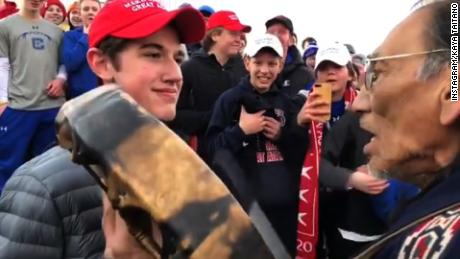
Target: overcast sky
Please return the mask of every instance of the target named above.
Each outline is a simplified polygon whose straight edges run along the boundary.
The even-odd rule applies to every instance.
[[[374,50],[381,42],[392,28],[408,15],[416,0],[160,0],[167,9],[177,8],[181,3],[188,2],[197,8],[204,4],[211,6],[216,10],[231,10],[236,12],[242,22],[252,26],[253,30],[252,34],[257,33],[263,33],[265,29],[264,24],[266,20],[277,15],[282,14],[291,18],[294,24],[294,29],[299,37],[299,42],[308,35],[317,38],[319,46],[323,42],[339,41],[345,43],[351,43],[359,53],[368,54]],[[64,0],[66,7],[74,0]]]
[[[236,12],[242,22],[252,26],[254,33],[263,33],[265,29],[264,25],[265,21],[274,16],[282,14],[291,18],[294,24],[294,29],[299,37],[299,43],[307,36],[314,36],[318,41],[318,45],[322,42],[338,41],[353,44],[358,52],[369,55],[381,42],[392,28],[408,15],[416,0],[299,0],[185,0],[161,0],[168,9],[177,7],[185,1],[196,7],[206,4],[217,10],[227,9]]]

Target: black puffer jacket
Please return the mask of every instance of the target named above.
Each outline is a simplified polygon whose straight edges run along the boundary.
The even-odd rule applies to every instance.
[[[308,69],[303,61],[299,51],[295,46],[291,46],[288,50],[288,58],[286,59],[286,63],[282,71],[277,79],[277,85],[281,87],[281,91],[291,97],[295,96],[301,90],[305,90],[309,84],[310,86],[314,81],[314,75]]]
[[[9,259],[16,259],[93,258],[101,258],[105,245],[101,224],[102,212],[101,190],[90,175],[82,167],[72,163],[69,152],[59,147],[55,147],[23,165],[14,173],[5,186],[0,201],[0,258]]]
[[[198,139],[198,154],[208,163],[208,155],[206,151],[207,144],[204,136],[210,120],[215,102],[223,92],[235,86],[247,73],[242,59],[239,55],[229,59],[226,64],[222,66],[217,60],[215,54],[208,54],[201,50],[189,60],[182,65],[183,85],[177,105],[177,113],[175,119],[168,124],[173,130],[184,138],[195,135]]]

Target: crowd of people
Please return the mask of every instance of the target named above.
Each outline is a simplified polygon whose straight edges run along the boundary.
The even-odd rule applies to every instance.
[[[293,22],[287,16],[278,15],[261,24],[248,25],[238,19],[237,10],[215,10],[209,6],[194,7],[185,3],[175,10],[166,10],[154,0],[111,0],[103,6],[98,0],[78,0],[67,9],[59,0],[24,0],[20,11],[12,1],[0,0],[0,258],[151,258],[130,234],[117,211],[112,208],[102,190],[83,166],[72,163],[69,152],[56,144],[55,118],[63,103],[105,84],[116,83],[150,113],[160,119],[194,149],[225,183],[231,172],[216,165],[236,163],[241,168],[253,199],[257,201],[291,258],[348,258],[357,255],[367,258],[456,258],[460,243],[460,195],[458,191],[460,152],[460,102],[450,102],[450,7],[457,1],[441,0],[421,6],[394,28],[373,54],[368,57],[356,52],[352,45],[338,42],[322,43],[309,36],[303,40],[299,50]],[[266,33],[246,38],[254,26],[265,26]],[[330,87],[328,100],[320,89]],[[223,151],[231,155],[223,157],[216,155]]]

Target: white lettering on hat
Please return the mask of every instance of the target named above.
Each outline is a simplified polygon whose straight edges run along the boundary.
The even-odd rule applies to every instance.
[[[145,2],[147,3],[142,3],[134,6],[130,9],[134,12],[136,12],[140,10],[144,10],[143,9],[151,7],[151,8],[155,8],[154,4],[153,3]]]
[[[133,0],[129,1],[126,1],[124,5],[125,8],[129,8],[134,12],[136,12],[142,10],[146,8],[160,8],[164,9],[160,3],[156,1],[150,0]]]
[[[235,15],[237,14],[232,14],[234,15],[230,15],[227,17],[231,20],[235,20],[238,21],[239,20],[237,16]]]
[[[321,55],[323,55],[327,53],[335,54],[339,54],[340,52],[341,51],[337,48],[328,48],[326,49],[321,51]]]
[[[274,44],[274,42],[273,38],[266,37],[268,38],[263,38],[255,40],[255,43],[258,45],[268,45],[270,46]]]

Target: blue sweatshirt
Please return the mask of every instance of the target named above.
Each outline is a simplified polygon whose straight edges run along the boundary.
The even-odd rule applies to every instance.
[[[386,223],[390,217],[390,213],[400,204],[413,198],[420,192],[420,189],[414,185],[407,183],[394,179],[390,179],[389,182],[390,184],[388,188],[384,190],[381,194],[377,195],[370,196],[375,211],[378,217]]]
[[[226,91],[217,99],[209,125],[206,137],[209,144],[209,153],[214,154],[220,149],[226,149],[232,152],[247,177],[247,181],[255,196],[272,225],[293,257],[295,253],[300,173],[307,146],[308,137],[307,130],[296,125],[296,119],[297,109],[288,96],[273,85],[269,91],[264,93],[258,93],[250,83],[247,76],[236,86]],[[266,115],[278,120],[282,124],[281,137],[276,141],[270,141],[261,133],[246,136],[238,124],[242,104],[248,113],[252,113],[262,110],[266,110]]]
[[[60,49],[60,64],[64,64],[68,75],[69,98],[74,98],[96,87],[98,83],[97,77],[91,70],[87,62],[86,55],[89,47],[88,42],[88,35],[83,32],[83,26],[64,33],[64,34]]]

